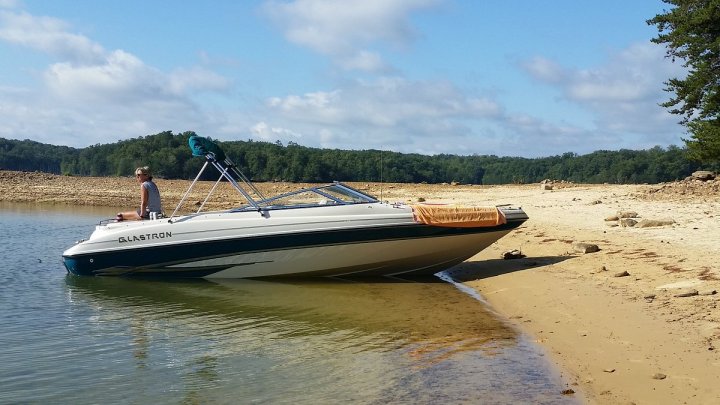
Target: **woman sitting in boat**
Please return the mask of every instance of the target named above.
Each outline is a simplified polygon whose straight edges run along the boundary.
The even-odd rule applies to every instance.
[[[116,220],[120,221],[125,220],[133,220],[154,219],[162,216],[162,212],[160,194],[159,190],[156,184],[152,181],[153,177],[148,166],[136,168],[135,174],[137,179],[140,184],[140,193],[141,201],[139,210],[122,212],[117,214]]]

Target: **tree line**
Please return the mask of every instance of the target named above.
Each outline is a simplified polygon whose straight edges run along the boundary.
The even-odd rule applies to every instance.
[[[657,146],[648,150],[597,151],[583,156],[572,153],[540,158],[500,157],[493,155],[464,156],[445,154],[431,156],[375,150],[347,150],[311,148],[292,143],[248,141],[215,141],[246,175],[256,181],[323,182],[335,181],[377,181],[411,183],[432,183],[495,184],[533,183],[548,179],[587,183],[656,183],[682,179],[701,168],[699,163],[689,160],[686,149],[674,146],[664,148]],[[110,144],[99,144],[83,148],[50,145],[28,140],[21,141],[0,138],[0,170],[39,171],[74,176],[130,176],[138,166],[150,166],[155,176],[168,179],[193,179],[204,163],[204,159],[192,156],[188,144],[188,138],[195,133],[190,131],[177,134],[167,131],[156,134],[120,141]],[[207,181],[216,175],[208,173]]]

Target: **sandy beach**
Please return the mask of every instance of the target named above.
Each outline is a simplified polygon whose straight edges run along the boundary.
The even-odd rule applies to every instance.
[[[453,276],[479,292],[492,308],[538,342],[570,383],[577,396],[588,402],[600,404],[720,403],[720,312],[717,307],[720,296],[720,265],[718,261],[720,238],[720,180],[703,182],[687,181],[656,185],[587,185],[556,183],[545,188],[538,184],[497,186],[349,183],[355,187],[388,201],[446,203],[481,205],[513,204],[522,206],[531,218],[526,224],[453,270]],[[0,171],[0,201],[135,208],[138,202],[138,185],[134,178],[69,177],[38,173]],[[186,181],[157,179],[166,212],[171,212],[190,183]],[[223,183],[215,193],[209,208],[225,208],[237,205],[241,200]],[[201,182],[182,210],[187,212],[198,206],[213,183]],[[282,183],[260,183],[258,187],[269,195],[294,189],[302,185]],[[579,242],[597,245],[598,251],[584,254],[575,244]],[[512,260],[502,260],[502,253],[518,249],[524,257]],[[624,212],[633,221],[608,219]],[[116,212],[108,207],[108,218]],[[619,225],[636,221],[636,226]]]

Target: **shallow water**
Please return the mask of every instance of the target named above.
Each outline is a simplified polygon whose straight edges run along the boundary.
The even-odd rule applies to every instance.
[[[0,253],[4,257],[0,280],[0,403],[335,403],[351,401],[361,403],[575,403],[574,399],[560,394],[566,386],[548,365],[538,348],[487,309],[481,301],[438,278],[420,282],[327,280],[310,282],[224,281],[182,281],[168,282],[106,278],[85,278],[66,275],[59,256],[76,240],[87,236],[99,220],[112,216],[115,210],[53,208],[42,206],[0,204],[0,228],[3,235]]]

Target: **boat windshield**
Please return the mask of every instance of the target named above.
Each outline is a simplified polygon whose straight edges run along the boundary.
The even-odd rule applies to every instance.
[[[334,183],[326,185],[301,189],[296,191],[268,198],[257,202],[264,209],[276,209],[306,207],[315,206],[338,205],[359,204],[377,202],[377,199],[360,191],[341,183]],[[232,211],[239,211],[257,209],[254,207],[245,205]]]
[[[195,135],[191,135],[188,140],[193,156],[204,156],[207,160],[185,193],[170,217],[174,217],[188,197],[190,192],[207,167],[212,166],[219,172],[220,176],[196,212],[200,213],[221,180],[226,179],[244,198],[248,204],[239,207],[230,211],[263,210],[332,205],[341,205],[371,203],[379,201],[371,196],[342,183],[336,182],[322,186],[310,187],[268,198],[264,196],[248,177],[243,174],[239,169],[212,140]]]

